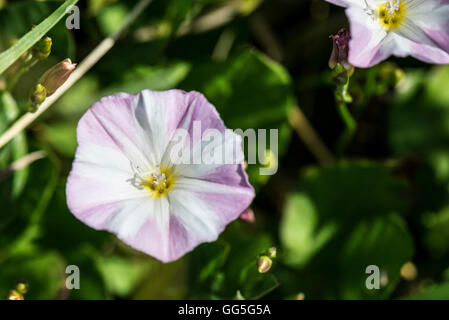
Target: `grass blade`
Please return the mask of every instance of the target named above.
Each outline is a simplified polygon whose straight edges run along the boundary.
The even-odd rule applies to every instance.
[[[0,75],[10,66],[25,52],[29,49],[51,29],[59,20],[63,18],[66,13],[67,9],[78,2],[78,0],[67,0],[47,18],[21,38],[10,48],[0,54]]]

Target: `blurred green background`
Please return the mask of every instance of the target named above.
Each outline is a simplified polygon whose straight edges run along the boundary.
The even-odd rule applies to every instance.
[[[30,288],[24,299],[221,299],[225,298],[266,299],[449,299],[449,66],[431,66],[412,59],[392,59],[368,70],[357,69],[348,88],[355,101],[349,107],[357,122],[357,130],[345,151],[339,153],[338,142],[345,129],[334,102],[334,84],[327,64],[332,48],[331,34],[348,25],[342,9],[320,0],[154,0],[106,56],[25,132],[0,150],[0,167],[5,171],[12,162],[31,152],[42,150],[46,156],[23,169],[0,177],[0,299],[5,298],[18,280],[26,280]],[[204,244],[176,262],[164,264],[132,249],[108,233],[90,229],[71,215],[65,201],[65,184],[76,147],[76,125],[82,114],[101,97],[121,91],[134,94],[146,88],[157,90],[175,88],[200,91],[215,105],[229,128],[279,128],[279,172],[272,177],[258,176],[258,166],[248,166],[251,181],[258,191],[253,206],[256,222],[234,221],[215,243]],[[77,3],[81,10],[81,29],[68,31],[63,18],[48,34],[53,40],[52,54],[23,76],[11,92],[5,90],[0,77],[0,133],[17,118],[26,104],[30,88],[47,68],[68,57],[78,63],[105,37],[115,32],[137,1],[115,0],[88,0]],[[0,1],[0,51],[5,50],[13,40],[24,35],[32,24],[38,24],[60,5],[61,1]],[[322,167],[289,124],[289,113],[296,106],[300,107],[326,145],[338,160]],[[274,245],[279,252],[269,273],[258,274],[256,265],[259,255]],[[81,290],[66,290],[66,265],[79,265],[81,276]],[[381,269],[381,289],[367,290],[365,267],[375,264]]]

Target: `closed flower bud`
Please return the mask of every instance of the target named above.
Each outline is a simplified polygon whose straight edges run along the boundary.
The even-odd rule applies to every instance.
[[[35,111],[36,107],[43,103],[46,98],[47,94],[46,88],[41,84],[40,83],[33,87],[30,94],[30,98],[31,106],[29,111]]]
[[[271,268],[272,264],[272,260],[267,256],[261,256],[258,261],[257,266],[259,274],[260,273],[264,273],[268,272]]]
[[[349,42],[351,38],[349,31],[345,30],[346,29],[342,29],[335,35],[331,35],[330,37],[333,41],[333,48],[331,56],[329,60],[329,68],[334,69],[338,64],[344,67],[344,69],[349,70],[353,68],[348,62]]]
[[[50,55],[51,51],[52,43],[52,39],[49,37],[44,37],[35,44],[32,49],[32,56],[40,60],[44,60],[45,59]]]
[[[22,294],[24,294],[28,292],[28,284],[24,281],[20,281],[17,283],[16,290]]]
[[[277,249],[276,247],[272,247],[268,249],[267,252],[267,256],[271,258],[276,258],[277,254]]]
[[[42,77],[39,79],[38,83],[44,86],[47,92],[47,96],[51,96],[68,78],[75,68],[77,64],[73,64],[68,58],[63,61],[57,64],[44,73]]]
[[[255,216],[253,210],[251,208],[247,208],[246,210],[241,213],[240,218],[242,220],[249,223],[253,223],[255,220]]]
[[[16,290],[11,290],[8,295],[8,300],[24,300],[24,299],[23,295]]]
[[[385,62],[380,66],[379,73],[379,82],[387,86],[396,86],[404,77],[404,71],[397,66],[396,64],[389,62]]]

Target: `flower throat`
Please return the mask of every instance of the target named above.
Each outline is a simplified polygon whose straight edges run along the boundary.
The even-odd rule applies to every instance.
[[[405,8],[404,1],[396,0],[391,0],[379,6],[378,12],[379,20],[380,25],[389,31],[395,30],[395,29],[399,28],[404,20],[405,16]]]

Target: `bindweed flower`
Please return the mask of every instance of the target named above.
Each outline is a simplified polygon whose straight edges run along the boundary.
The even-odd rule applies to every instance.
[[[47,97],[52,95],[59,87],[63,85],[75,68],[77,64],[73,64],[69,58],[68,58],[55,65],[44,73],[38,81],[39,84],[43,85],[46,89]]]
[[[449,0],[443,0],[330,0],[325,1],[341,6],[346,7],[346,14],[350,22],[351,39],[349,45],[349,63],[357,67],[370,67],[386,59],[392,55],[400,57],[411,56],[428,63],[443,64],[449,64]]]
[[[329,60],[329,68],[333,69],[339,64],[345,68],[343,69],[349,70],[353,67],[348,61],[349,42],[351,37],[349,31],[345,30],[346,29],[341,29],[337,34],[329,37],[333,39],[333,48],[331,56]]]
[[[251,202],[254,196],[254,191],[243,168],[243,154],[240,136],[226,129],[215,108],[200,93],[175,90],[160,92],[146,90],[136,95],[120,94],[103,98],[89,109],[80,120],[77,130],[78,147],[72,169],[68,178],[66,190],[68,206],[76,217],[94,229],[107,230],[114,233],[127,244],[164,262],[176,260],[201,243],[214,241],[229,223],[238,218]],[[234,158],[233,163],[203,162],[211,150],[217,154],[221,151]],[[204,135],[211,129],[221,138],[218,143],[206,144]],[[189,161],[178,161],[186,154],[190,154]],[[178,133],[185,133],[178,141]],[[191,158],[204,160],[191,162]]]

